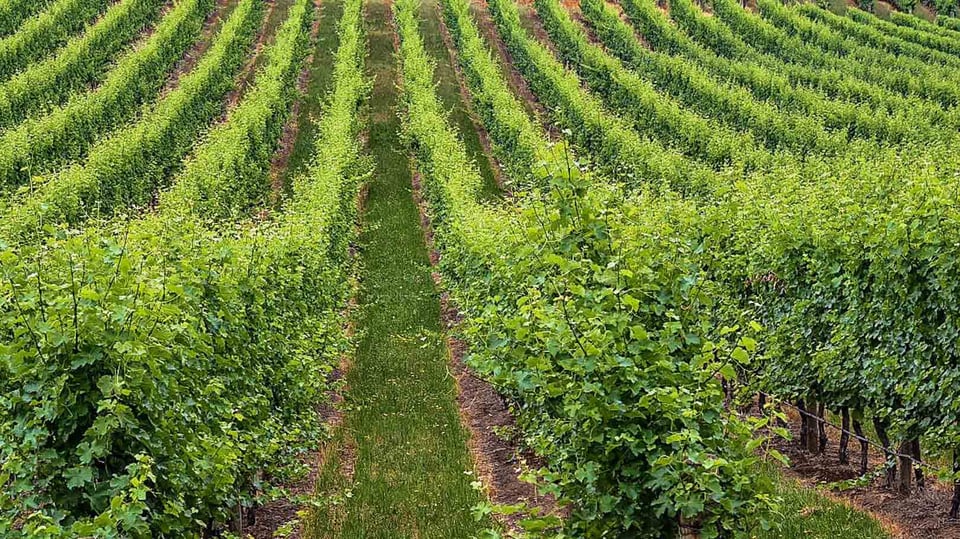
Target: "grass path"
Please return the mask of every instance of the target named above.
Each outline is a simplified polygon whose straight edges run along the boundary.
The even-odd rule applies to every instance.
[[[370,0],[365,10],[369,45],[368,66],[374,84],[369,108],[368,145],[375,169],[368,185],[360,238],[361,276],[357,329],[360,333],[358,348],[347,376],[343,425],[318,480],[319,499],[334,502],[314,514],[308,536],[354,538],[467,538],[477,535],[482,525],[475,522],[469,510],[481,497],[471,486],[472,462],[466,446],[467,434],[460,424],[454,382],[448,371],[448,352],[441,327],[439,297],[432,279],[427,249],[413,197],[410,161],[400,139],[397,111],[397,66],[394,54],[394,31],[389,0]]]
[[[435,70],[436,91],[442,102],[449,111],[449,122],[460,134],[468,155],[478,166],[483,182],[481,197],[488,199],[496,198],[500,192],[493,169],[494,165],[483,146],[475,123],[463,98],[456,71],[443,38],[441,22],[442,14],[438,0],[423,0],[420,11],[421,20],[420,29],[426,51],[436,61]]]
[[[296,120],[298,129],[289,158],[280,175],[284,187],[289,193],[293,178],[306,171],[314,152],[314,143],[318,134],[317,128],[326,96],[332,82],[334,54],[339,42],[337,34],[337,25],[342,15],[343,7],[341,0],[322,0],[317,11],[320,18],[317,39],[312,60],[308,66],[308,82],[304,96],[300,97]]]
[[[761,472],[771,478],[774,483],[774,493],[782,499],[781,514],[773,519],[778,528],[768,531],[759,531],[752,535],[755,539],[831,539],[837,537],[855,537],[859,539],[889,539],[891,536],[875,518],[846,504],[781,474],[778,466],[771,464],[761,466]]]

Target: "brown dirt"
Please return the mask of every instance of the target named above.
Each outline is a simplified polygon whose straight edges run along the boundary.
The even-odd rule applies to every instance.
[[[300,130],[300,113],[301,100],[295,100],[288,119],[283,130],[279,146],[272,159],[269,175],[273,202],[277,203],[282,197],[284,187],[281,173],[286,169]],[[310,79],[310,67],[313,61],[313,51],[316,47],[311,47],[311,52],[304,60],[303,67],[297,82],[298,91],[302,96],[305,92]],[[316,43],[320,24],[320,17],[314,17],[311,29],[310,43]],[[314,0],[315,12],[319,13],[322,0]]]
[[[562,2],[570,16],[580,27],[586,36],[589,43],[606,50],[604,44],[599,40],[590,26],[585,20],[580,9],[579,2],[578,0],[564,0]]]
[[[298,519],[298,514],[303,508],[288,497],[271,501],[255,510],[255,523],[240,530],[240,537],[258,539],[271,539],[280,527]],[[352,464],[354,460],[351,454],[349,444],[324,443],[316,450],[306,452],[300,460],[308,469],[308,473],[294,483],[282,485],[291,496],[306,497],[314,494],[320,471],[329,457],[331,451],[336,450],[340,453],[341,463],[348,463],[350,469],[347,476],[352,478]],[[330,433],[341,427],[343,420],[341,405],[346,387],[342,382],[350,365],[348,358],[344,357],[337,368],[329,376],[327,384],[337,389],[328,392],[328,401],[318,406],[317,411],[322,423],[329,426]],[[291,539],[299,539],[302,535],[302,523],[298,523],[292,534],[287,537]],[[346,332],[352,335],[354,327],[349,323]],[[348,311],[356,307],[352,299]]]
[[[848,450],[851,464],[842,466],[838,461],[839,431],[829,426],[826,430],[828,441],[825,454],[815,455],[802,451],[799,444],[799,416],[794,410],[786,410],[793,439],[789,441],[775,438],[772,445],[790,458],[790,467],[784,470],[786,475],[811,488],[817,488],[829,498],[874,516],[896,539],[960,539],[960,523],[949,520],[947,515],[952,495],[952,486],[939,481],[929,473],[925,473],[927,488],[923,491],[905,495],[882,485],[883,473],[873,473],[874,477],[868,485],[844,490],[827,490],[822,488],[833,482],[857,479],[859,475],[860,444],[851,438]],[[868,474],[880,470],[885,461],[882,451],[871,446],[868,453]]]
[[[534,37],[538,41],[552,53],[557,58],[561,58],[557,50],[543,24],[535,8],[532,0],[518,0],[520,17],[528,31],[533,33]]]
[[[239,0],[216,0],[216,6],[205,21],[200,36],[176,64],[169,77],[160,95],[165,95],[177,87],[181,78],[195,67],[199,60],[212,44],[212,37],[214,33],[222,24],[224,18],[230,7],[236,5]]]
[[[937,14],[935,6],[929,6],[922,3],[918,3],[912,13],[928,22],[936,23]]]
[[[494,155],[489,135],[482,123],[478,118],[472,105],[473,101],[471,93],[466,84],[458,58],[457,50],[454,44],[441,9],[438,6],[441,36],[447,50],[451,64],[455,72],[462,101],[478,135],[484,154],[488,158],[494,181],[500,189],[504,189],[505,183],[503,177],[503,170],[499,162]]]
[[[296,519],[300,507],[287,498],[282,498],[270,502],[263,506],[256,508],[254,513],[255,519],[252,525],[243,527],[237,532],[242,538],[269,539],[274,538],[274,532],[284,525]],[[310,470],[302,479],[291,485],[284,485],[291,496],[306,496],[311,494],[314,490],[319,471],[318,458],[318,452],[311,451],[304,454],[301,458],[301,462]],[[299,539],[300,534],[298,529],[287,537]]]
[[[882,0],[877,0],[875,7],[875,14],[882,18],[888,18],[890,13],[898,10],[892,3],[886,2]]]
[[[237,82],[232,90],[227,93],[225,110],[228,111],[236,106],[239,101],[251,84],[254,77],[254,67],[258,59],[262,53],[267,39],[273,36],[266,36],[266,25],[276,8],[276,0],[267,0],[267,8],[262,16],[262,21],[252,48],[247,61],[242,68],[237,78]]]
[[[541,514],[564,515],[553,497],[540,495],[535,485],[522,481],[519,477],[524,471],[544,468],[545,462],[523,446],[516,436],[505,437],[505,433],[516,433],[516,424],[505,401],[491,384],[475,375],[464,362],[468,349],[466,343],[456,337],[448,336],[447,341],[453,374],[456,381],[461,421],[471,434],[468,443],[478,475],[483,482],[493,503],[510,505],[522,502],[529,508],[538,508]],[[455,331],[460,321],[460,316],[447,293],[441,297],[442,317],[448,332]],[[499,517],[504,524],[515,531],[519,531],[518,522],[526,515],[517,514]]]
[[[549,116],[544,107],[537,99],[524,78],[516,68],[511,55],[502,40],[490,15],[486,0],[474,0],[471,4],[473,8],[474,16],[480,31],[487,43],[493,45],[495,51],[499,54],[504,73],[513,91],[546,130],[551,140],[559,140],[561,132],[548,120]]]
[[[325,442],[316,450],[308,451],[300,458],[301,462],[309,471],[294,483],[281,485],[289,493],[288,497],[276,499],[256,508],[253,514],[255,518],[254,522],[238,531],[239,535],[246,539],[271,539],[279,528],[298,519],[299,513],[303,508],[293,501],[291,497],[307,497],[314,493],[320,472],[334,444]],[[342,395],[347,388],[342,382],[350,364],[347,357],[343,357],[338,367],[331,372],[327,380],[327,385],[334,388],[327,392],[328,400],[318,405],[316,410],[322,424],[329,425],[330,433],[342,425],[343,417],[341,409]],[[302,523],[298,523],[289,539],[299,539],[302,535]],[[349,319],[349,312],[355,308],[356,302],[352,299],[344,313],[345,317]],[[346,329],[348,335],[353,335],[353,325],[348,323]]]

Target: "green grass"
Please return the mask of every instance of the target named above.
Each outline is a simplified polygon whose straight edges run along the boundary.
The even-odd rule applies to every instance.
[[[832,12],[841,15],[845,14],[848,7],[846,0],[829,0],[829,5],[828,9]]]
[[[766,468],[763,473],[770,476],[774,484],[775,494],[783,499],[780,514],[773,519],[775,526],[773,530],[756,532],[751,536],[757,539],[832,539],[838,537],[854,537],[858,539],[889,539],[890,535],[883,529],[879,522],[867,514],[827,498],[815,490],[804,486],[794,480],[782,476],[774,468]]]
[[[390,7],[384,0],[372,0],[367,6],[367,28],[370,47],[368,63],[374,83],[369,112],[369,150],[376,168],[368,186],[360,239],[362,265],[357,328],[361,335],[347,378],[344,422],[319,474],[318,496],[321,506],[308,524],[309,537],[376,538],[468,538],[477,534],[484,523],[475,522],[469,509],[482,498],[471,486],[472,462],[466,446],[467,434],[460,425],[454,382],[447,369],[448,355],[441,328],[439,298],[430,274],[429,259],[412,194],[410,161],[398,135],[396,68]]]
[[[441,14],[439,3],[434,0],[423,0],[421,7],[421,33],[427,53],[435,60],[436,66],[435,70],[436,90],[441,101],[450,112],[449,121],[460,134],[466,148],[468,156],[477,164],[484,182],[480,196],[487,199],[496,197],[500,192],[495,180],[491,162],[481,143],[477,128],[462,97],[457,75],[441,33]]]
[[[297,121],[299,129],[292,148],[289,160],[280,177],[287,194],[289,196],[293,178],[305,171],[314,153],[314,143],[317,136],[318,120],[321,114],[327,92],[332,82],[333,68],[333,55],[338,44],[337,25],[342,13],[342,2],[338,0],[324,0],[319,9],[320,22],[312,60],[309,66],[308,81],[304,95],[300,98]]]
[[[478,3],[471,3],[471,13],[476,21],[488,21],[490,25],[484,24],[479,25],[479,30],[491,51],[495,60],[499,66],[502,73],[506,75],[511,73],[515,74],[516,70],[508,61],[504,54],[497,45],[497,41],[498,37],[495,32],[492,21],[490,21],[490,15],[485,6]],[[528,114],[539,122],[543,123],[544,119],[540,117],[540,113],[537,109],[536,104],[527,99],[515,84],[511,77],[508,76],[509,88],[524,106]]]
[[[276,37],[276,33],[281,25],[286,19],[290,9],[293,4],[293,0],[275,0],[273,9],[266,18],[261,29],[263,49],[271,45]],[[256,73],[264,64],[266,60],[266,55],[262,54],[262,49],[254,60],[250,70],[249,70],[244,79],[244,89],[252,84]]]

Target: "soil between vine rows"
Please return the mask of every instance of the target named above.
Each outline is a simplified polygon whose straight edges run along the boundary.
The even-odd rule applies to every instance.
[[[927,488],[923,491],[904,495],[882,485],[882,477],[876,477],[866,485],[842,490],[829,490],[824,487],[831,483],[857,479],[859,475],[858,465],[860,452],[859,444],[854,439],[849,442],[850,465],[842,465],[838,463],[839,434],[836,430],[828,427],[826,431],[828,440],[826,451],[819,456],[801,451],[799,447],[800,423],[798,414],[788,412],[793,440],[774,439],[775,446],[790,459],[790,467],[783,470],[786,476],[795,479],[806,488],[815,489],[821,494],[872,516],[882,523],[892,536],[899,539],[960,539],[960,522],[950,520],[946,513],[952,494],[952,485],[947,485],[928,474],[926,478]],[[885,461],[876,448],[869,449],[868,474],[880,469]]]

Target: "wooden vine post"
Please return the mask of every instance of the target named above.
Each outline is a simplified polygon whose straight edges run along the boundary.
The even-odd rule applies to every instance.
[[[808,409],[804,400],[797,400],[797,408],[800,414],[801,423],[800,432],[800,444],[802,449],[809,452],[810,444],[810,440],[813,438],[812,433],[814,429],[812,422],[807,412]]]
[[[818,448],[818,453],[821,454],[825,453],[828,440],[826,432],[825,413],[825,403],[821,401],[818,403],[817,412],[817,418]]]
[[[819,452],[818,434],[819,430],[819,423],[815,418],[810,418],[809,420],[806,444],[806,451],[812,454],[815,454]],[[811,403],[811,410],[815,410],[815,403]]]
[[[819,451],[818,436],[820,425],[814,417],[818,404],[814,401],[809,401],[809,405],[804,409],[801,405],[802,414],[806,427],[803,431],[801,437],[801,442],[805,451],[814,454]]]
[[[921,491],[925,489],[925,481],[922,467],[918,465],[915,469],[916,488]],[[912,455],[917,462],[922,462],[922,456],[920,442],[920,438],[914,438],[912,446]]]
[[[873,421],[877,435],[884,449],[884,456],[888,463],[887,468],[884,485],[890,488],[894,488],[897,476],[896,469],[896,461],[894,458],[890,440],[886,430],[886,426],[882,421],[875,417]]]
[[[899,469],[899,473],[897,485],[897,490],[905,495],[911,493],[911,487],[913,471],[913,462],[909,455],[911,452],[911,441],[904,441],[899,447],[898,451]]]

